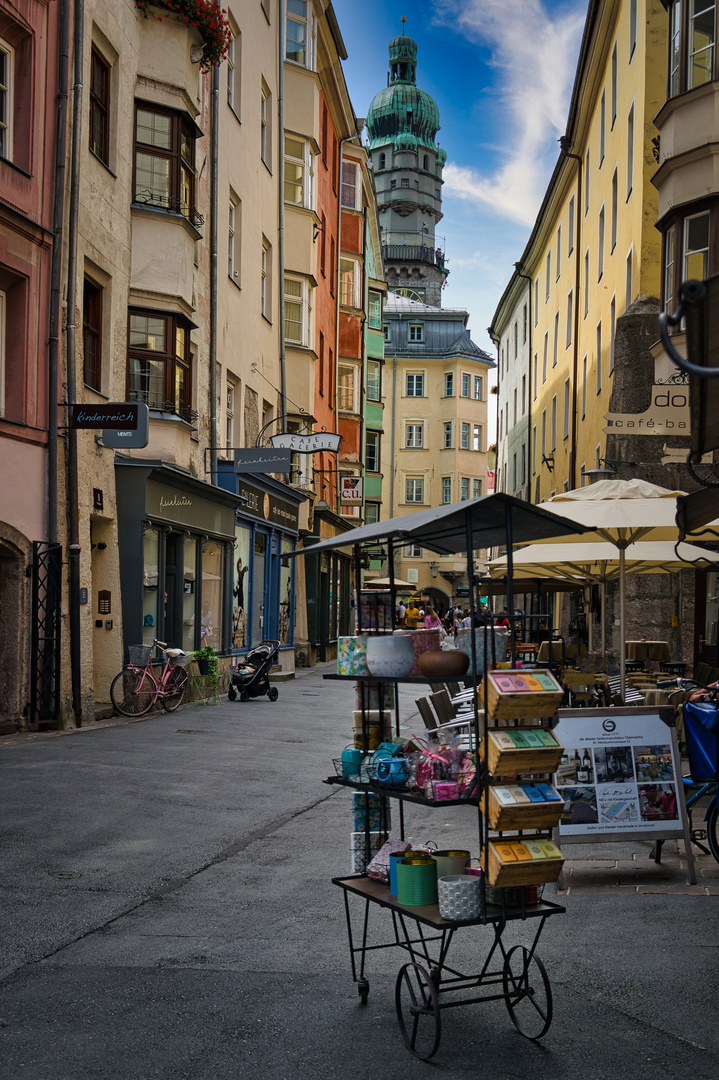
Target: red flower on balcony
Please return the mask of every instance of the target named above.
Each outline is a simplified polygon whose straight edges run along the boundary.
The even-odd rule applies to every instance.
[[[203,70],[208,70],[226,58],[232,36],[231,29],[224,10],[213,0],[136,0],[136,5],[146,19],[152,17],[161,22],[163,17],[151,9],[158,8],[174,13],[176,19],[196,28],[204,40],[204,49],[200,65]]]

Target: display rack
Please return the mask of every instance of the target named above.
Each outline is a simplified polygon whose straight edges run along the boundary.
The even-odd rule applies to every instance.
[[[395,980],[395,1006],[400,1029],[409,1052],[426,1061],[437,1052],[441,1036],[441,1014],[444,1009],[502,999],[518,1032],[535,1041],[547,1033],[553,1017],[550,981],[536,950],[547,919],[566,910],[558,904],[544,900],[528,903],[523,886],[517,904],[507,902],[505,886],[557,879],[562,858],[536,857],[524,871],[526,843],[549,843],[562,805],[542,804],[540,813],[520,802],[508,816],[493,796],[510,770],[549,782],[562,750],[549,734],[543,746],[518,746],[513,753],[495,745],[494,722],[502,732],[548,731],[562,691],[545,683],[528,689],[520,708],[513,708],[498,685],[491,686],[485,673],[481,699],[488,703],[480,721],[479,680],[474,676],[473,710],[470,724],[477,752],[478,795],[450,801],[431,800],[417,793],[333,775],[324,781],[397,802],[399,813],[399,836],[405,840],[404,805],[412,803],[430,808],[463,803],[477,810],[478,838],[483,871],[480,880],[480,915],[472,920],[444,920],[437,904],[419,907],[400,904],[388,886],[361,874],[331,879],[343,892],[353,979],[363,1005],[368,999],[367,957],[376,950],[398,947],[408,955]],[[312,554],[329,547],[353,547],[356,582],[360,580],[363,547],[381,542],[387,547],[391,591],[394,607],[393,560],[395,544],[414,542],[440,554],[466,553],[470,609],[479,609],[479,588],[473,565],[473,550],[506,545],[508,553],[508,608],[512,610],[511,554],[513,543],[583,531],[582,527],[506,495],[498,494],[366,526],[311,547]],[[369,753],[369,711],[378,709],[370,695],[370,686],[376,690],[380,713],[386,712],[385,687],[391,688],[395,733],[400,734],[399,686],[404,683],[428,683],[428,678],[325,675],[357,684],[362,717],[361,750]],[[450,947],[458,929],[492,927],[481,970],[468,973],[449,960]],[[533,927],[526,943],[508,948],[503,938],[507,925],[519,923]],[[476,635],[471,635],[471,671],[489,670],[488,634],[484,634],[484,662],[480,668]],[[369,914],[382,911],[390,914],[390,932],[378,940]],[[366,816],[366,851],[370,851],[369,812]]]

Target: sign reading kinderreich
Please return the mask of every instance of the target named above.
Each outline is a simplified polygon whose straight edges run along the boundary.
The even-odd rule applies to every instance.
[[[76,404],[70,405],[70,427],[77,429],[114,429],[137,430],[141,403],[135,402],[116,402],[99,405],[84,405]]]

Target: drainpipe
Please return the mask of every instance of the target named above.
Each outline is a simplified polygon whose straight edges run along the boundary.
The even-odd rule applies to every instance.
[[[367,374],[366,333],[366,322],[362,323],[361,348],[362,376],[360,382],[360,421],[359,444],[362,453],[361,466],[362,475],[365,476],[366,450],[365,440],[366,436],[366,428],[364,410],[366,403],[366,397],[365,382]],[[366,320],[368,313],[367,264],[367,208],[363,207],[362,253],[363,257],[362,268],[362,302]],[[363,481],[362,521],[364,522],[364,506],[366,498],[366,486]]]
[[[279,315],[278,320],[279,336],[280,389],[282,421],[281,432],[287,433],[286,360],[284,334],[284,312],[283,307],[285,262],[284,249],[284,70],[286,19],[285,0],[281,0],[280,9],[279,55],[278,86],[278,252],[279,274]]]
[[[396,388],[397,366],[396,341],[393,362],[392,404],[391,455],[390,492],[390,519],[394,517],[394,484],[396,459],[395,448],[396,410]],[[401,322],[402,316],[401,311],[398,315],[398,323]]]
[[[71,154],[70,195],[68,229],[67,304],[67,399],[70,404],[77,402],[77,332],[76,319],[77,313],[78,235],[80,179],[80,142],[83,131],[82,118],[84,52],[84,0],[76,0],[74,18],[74,89]],[[69,425],[67,435],[67,493],[69,592],[70,664],[71,668],[72,705],[77,728],[82,725],[81,674],[80,564],[80,554],[77,431]]]
[[[526,456],[527,478],[527,502],[531,503],[532,452],[531,447],[531,430],[532,410],[531,406],[532,394],[532,278],[519,270],[520,263],[515,263],[517,276],[529,282],[529,303],[528,307],[529,335],[528,339],[529,349],[529,356],[527,368],[527,452]]]
[[[209,387],[210,399],[210,429],[211,481],[213,485],[217,483],[218,440],[217,435],[217,365],[218,343],[218,223],[219,189],[218,163],[219,151],[219,62],[212,69],[211,111],[210,124],[211,131],[210,202],[210,345],[209,351],[210,373]]]
[[[576,489],[577,428],[578,424],[577,393],[579,334],[580,263],[581,239],[581,224],[582,216],[581,209],[583,160],[581,156],[570,152],[568,147],[572,144],[566,135],[559,139],[562,155],[578,162],[577,173],[577,199],[575,265],[574,337],[573,348],[572,409],[571,437],[572,441],[570,469],[570,490]]]
[[[48,350],[48,470],[47,536],[50,543],[56,543],[58,538],[58,496],[57,492],[58,474],[58,427],[57,423],[60,309],[61,305],[64,210],[68,103],[70,16],[70,0],[60,0],[60,28],[56,122],[55,176],[53,218],[53,242],[50,297]]]
[[[339,355],[339,318],[340,296],[340,277],[341,243],[342,197],[342,181],[343,151],[344,143],[357,139],[360,136],[356,135],[342,137],[339,141],[338,211],[337,224],[337,239],[336,250],[337,254],[335,272],[335,288],[336,304],[335,311],[336,315],[334,369],[331,375],[335,392],[334,409],[337,416],[337,371]],[[335,497],[338,502],[337,490],[339,486],[339,475],[336,481]],[[337,460],[339,466],[339,458]]]

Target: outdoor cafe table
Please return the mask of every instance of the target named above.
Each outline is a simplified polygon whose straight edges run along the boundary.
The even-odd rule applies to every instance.
[[[641,661],[648,660],[662,662],[670,661],[669,643],[665,641],[652,641],[643,639],[634,641],[626,641],[626,659],[632,661]]]
[[[551,660],[558,663],[564,660],[575,660],[579,658],[580,652],[580,646],[577,644],[566,643],[561,639],[553,639],[551,642],[552,649]],[[550,661],[549,641],[545,641],[540,644],[537,659],[538,663],[546,663]]]

